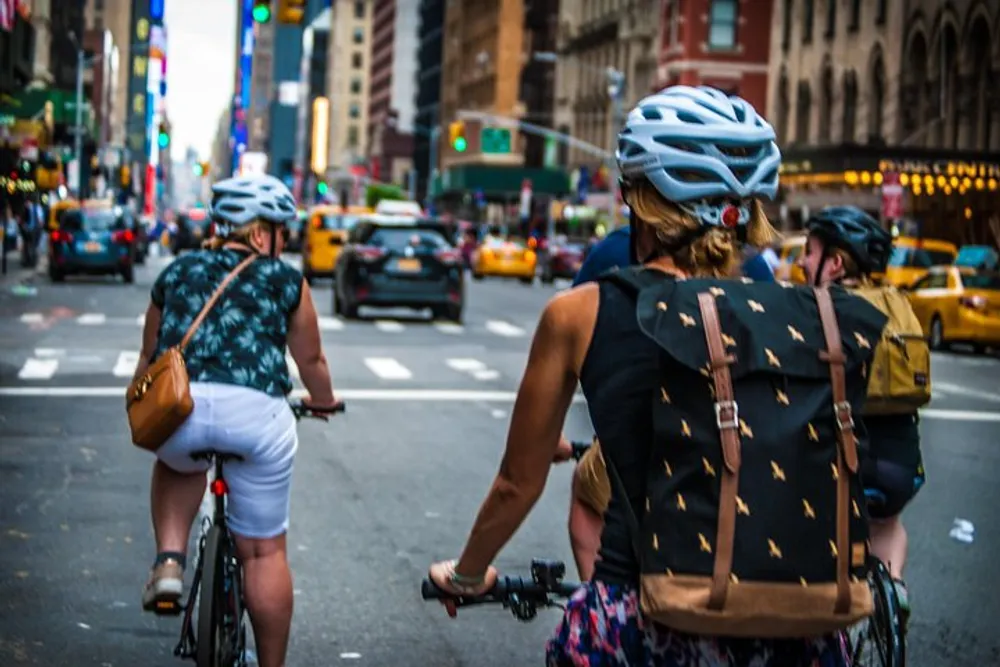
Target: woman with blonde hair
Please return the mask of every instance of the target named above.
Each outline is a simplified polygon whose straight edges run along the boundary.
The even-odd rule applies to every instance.
[[[157,604],[181,599],[190,529],[205,493],[207,462],[192,460],[191,453],[208,449],[241,455],[242,460],[227,464],[228,518],[242,565],[246,604],[252,621],[260,667],[284,666],[292,613],[293,591],[286,548],[292,468],[297,446],[296,421],[286,398],[293,388],[286,361],[286,345],[311,396],[306,404],[322,412],[337,406],[319,332],[318,319],[310,291],[301,273],[280,259],[288,221],[296,216],[295,203],[287,187],[271,175],[226,179],[213,185],[212,217],[217,231],[207,248],[180,256],[161,273],[153,285],[142,337],[142,354],[134,377],[139,378],[159,355],[179,343],[213,292],[228,275],[239,270],[198,329],[184,353],[194,408],[187,420],[157,451],[151,482],[151,512],[157,550],[150,577],[142,593],[143,609],[154,610]]]
[[[610,279],[581,285],[552,297],[541,316],[513,411],[505,455],[460,558],[437,563],[430,568],[430,579],[448,594],[481,595],[494,585],[497,574],[491,564],[540,496],[560,440],[560,432],[578,383],[585,396],[603,457],[621,478],[622,486],[612,484],[594,576],[569,601],[563,621],[547,648],[547,665],[613,665],[674,667],[844,665],[838,635],[788,640],[732,638],[686,634],[653,622],[642,613],[639,597],[640,567],[634,552],[627,511],[644,506],[647,465],[653,433],[653,396],[659,396],[659,347],[639,329],[635,298]],[[640,101],[619,133],[617,157],[623,179],[623,195],[631,210],[631,255],[646,268],[662,273],[658,280],[679,280],[689,277],[728,277],[737,272],[742,242],[763,247],[776,237],[758,198],[775,198],[781,157],[772,127],[744,100],[707,87],[674,86]]]

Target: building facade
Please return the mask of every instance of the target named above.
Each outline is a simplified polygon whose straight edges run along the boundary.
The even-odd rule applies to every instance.
[[[401,0],[374,0],[370,68],[370,88],[368,104],[368,152],[372,177],[379,180],[403,184],[413,166],[413,141],[417,60],[415,56],[418,50],[419,3]]]
[[[675,85],[709,85],[744,98],[763,113],[766,108],[767,81],[773,0],[668,0],[663,3],[659,39],[659,61],[655,89]]]
[[[946,2],[928,0],[888,1],[781,0],[776,2],[771,31],[772,74],[768,89],[768,115],[775,126],[785,157],[782,178],[782,210],[785,226],[798,226],[818,207],[833,204],[855,204],[898,224],[903,233],[940,237],[962,244],[986,238],[986,220],[1000,208],[1000,96],[996,93],[1000,74],[1000,4],[971,0]],[[882,184],[888,173],[904,187],[901,215],[893,203],[883,210]]]
[[[275,43],[277,27],[277,21],[273,19],[266,23],[256,23],[254,27],[255,36],[253,49],[251,83],[250,106],[247,112],[248,150],[252,152],[261,152],[266,154],[270,153],[270,114],[272,101],[275,97]]]
[[[426,197],[429,174],[437,165],[431,166],[431,140],[432,130],[441,126],[439,107],[441,92],[441,75],[443,44],[444,0],[419,0],[418,45],[416,56],[417,68],[415,76],[415,122],[413,160],[417,178],[416,187],[419,198]]]
[[[621,105],[623,113],[655,88],[657,75],[660,3],[652,0],[561,0],[559,10],[558,59],[556,65],[556,125],[560,131],[613,154],[614,138],[623,119],[614,117],[614,104],[608,93],[608,67],[625,75]],[[590,152],[574,149],[568,151],[565,162],[574,172],[578,195],[585,200],[591,192],[607,192],[609,184],[607,167],[610,154],[603,159]],[[606,202],[593,201],[594,205],[607,206]]]
[[[368,143],[368,97],[370,89],[371,32],[374,4],[369,0],[335,0],[332,5],[331,24],[327,53],[327,94],[330,108],[328,175],[333,176],[365,161],[365,154]]]
[[[114,98],[111,102],[111,114],[109,118],[109,133],[105,142],[115,147],[123,147],[125,142],[125,131],[129,69],[128,65],[131,51],[130,39],[131,29],[131,0],[88,0],[85,9],[85,23],[88,29],[109,30],[118,53],[118,73],[114,88]]]

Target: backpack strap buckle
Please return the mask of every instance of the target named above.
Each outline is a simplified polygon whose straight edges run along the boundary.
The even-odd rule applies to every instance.
[[[720,430],[731,429],[737,429],[739,426],[738,405],[735,400],[718,401],[714,405],[717,425]]]
[[[855,427],[855,423],[853,419],[851,406],[849,402],[844,401],[834,403],[834,409],[836,421],[838,428],[841,432],[848,431],[853,431]]]

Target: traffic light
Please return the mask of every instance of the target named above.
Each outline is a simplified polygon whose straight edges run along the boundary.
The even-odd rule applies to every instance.
[[[328,184],[322,181],[317,182],[317,193],[321,196],[326,196],[329,190]]]
[[[195,163],[192,167],[194,175],[197,177],[201,177],[204,175],[202,163]]]
[[[170,140],[169,133],[166,125],[162,123],[159,127],[157,141],[158,147],[161,149],[165,149],[169,146]]]
[[[278,0],[279,4],[278,9],[277,16],[279,23],[290,25],[300,25],[303,21],[306,9],[307,0]]]
[[[254,4],[252,10],[252,16],[255,23],[268,23],[271,18],[271,0],[254,0]]]
[[[465,125],[463,121],[455,121],[450,124],[449,129],[450,144],[456,152],[464,152],[467,147],[467,141],[465,135]]]

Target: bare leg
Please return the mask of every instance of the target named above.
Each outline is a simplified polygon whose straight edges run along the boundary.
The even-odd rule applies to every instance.
[[[293,610],[293,585],[287,558],[286,534],[268,539],[253,539],[236,536],[236,547],[243,566],[246,604],[254,630],[259,667],[284,667]]]
[[[569,516],[569,533],[571,546],[581,581],[589,581],[593,575],[595,562],[597,561],[601,535],[603,528],[603,521],[601,516],[579,500],[577,491],[578,477],[574,475],[571,494],[571,502]]]
[[[207,478],[206,473],[187,474],[174,471],[160,461],[156,461],[153,469],[151,485],[151,514],[158,553],[167,552],[186,553],[192,524],[203,499]]]
[[[870,526],[872,550],[875,555],[887,565],[893,578],[902,580],[907,552],[908,542],[907,534],[899,515],[886,519],[872,520]]]

